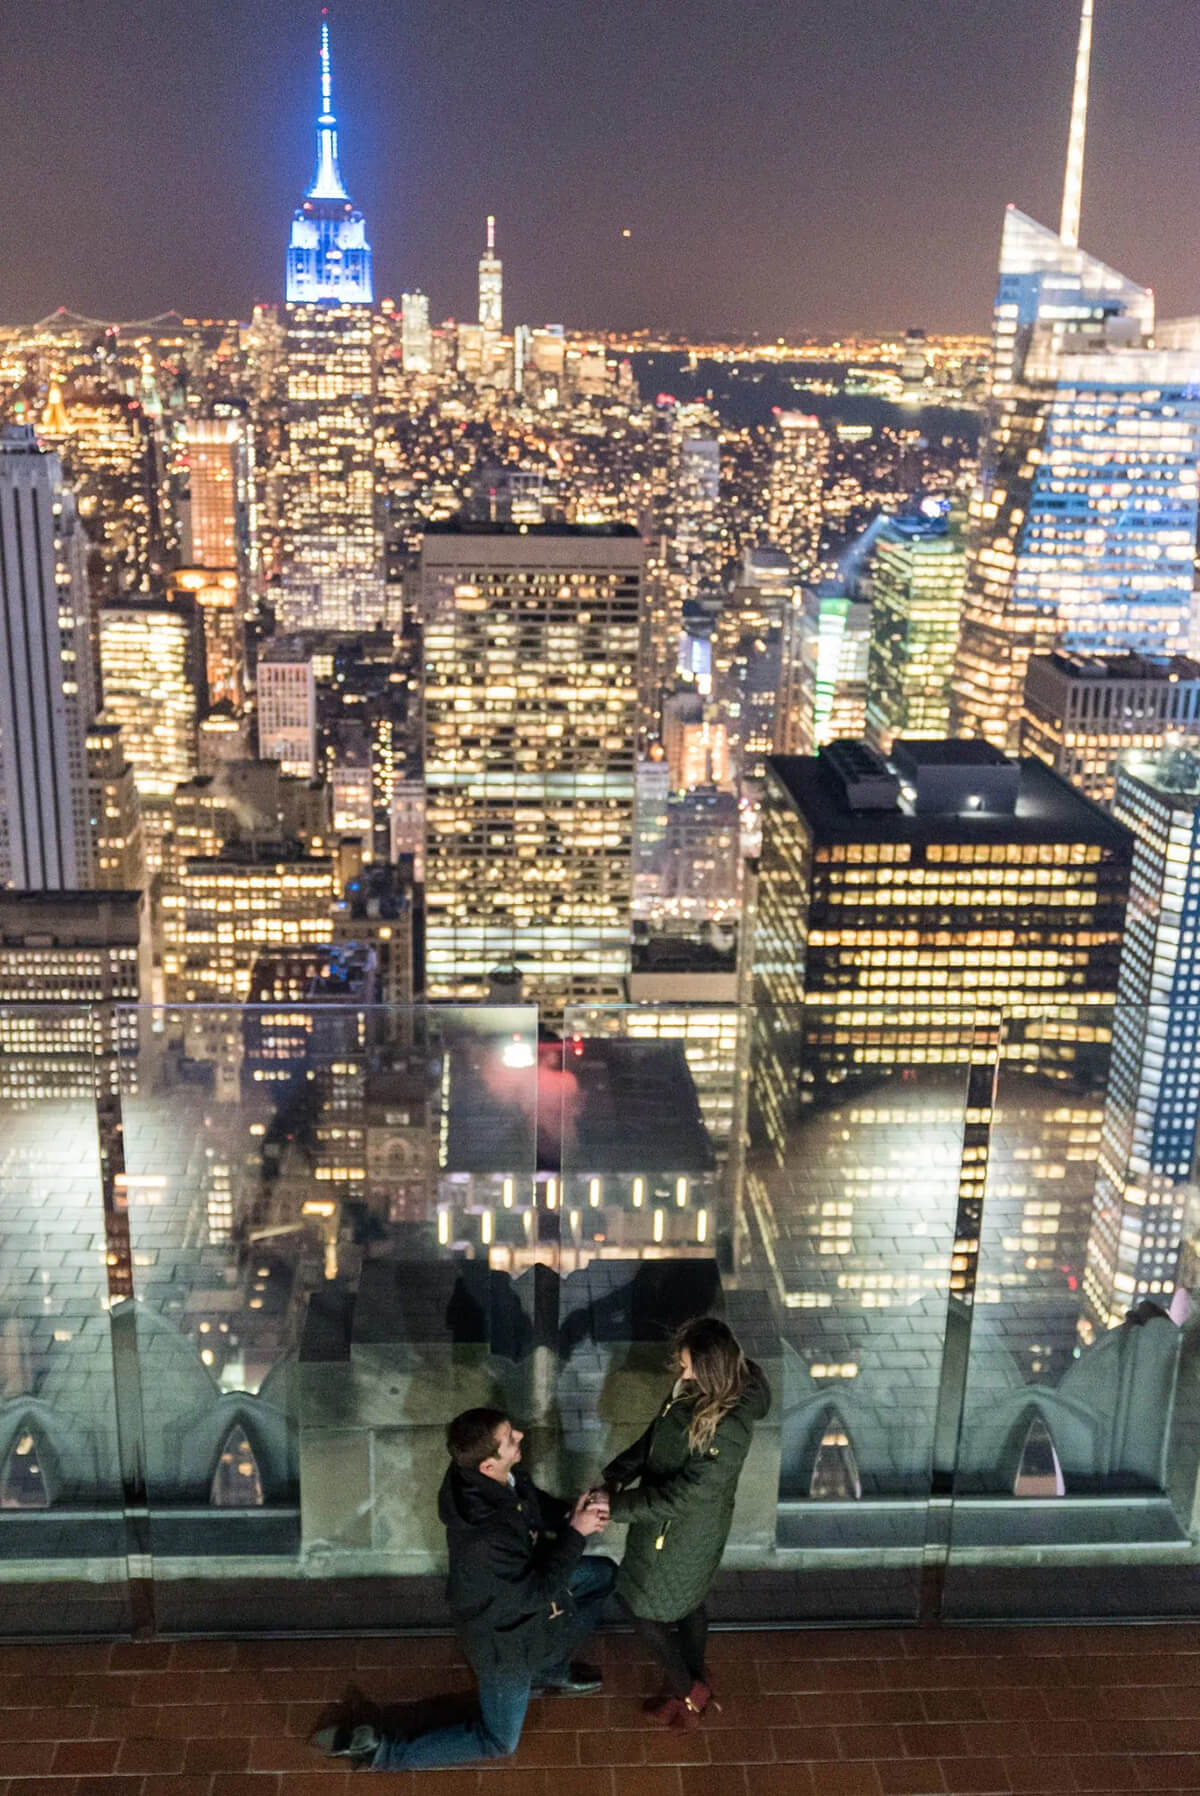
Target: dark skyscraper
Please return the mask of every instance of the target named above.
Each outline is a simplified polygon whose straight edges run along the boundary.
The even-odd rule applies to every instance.
[[[0,432],[0,771],[0,884],[45,890],[80,887],[91,883],[84,733],[93,708],[82,534],[72,494],[63,484],[58,456],[39,451],[31,428],[11,427]]]

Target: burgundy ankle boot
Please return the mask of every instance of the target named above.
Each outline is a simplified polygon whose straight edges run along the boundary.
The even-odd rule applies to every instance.
[[[715,1701],[711,1687],[705,1682],[697,1681],[679,1705],[679,1717],[675,1724],[691,1730],[699,1725],[702,1717],[706,1710],[710,1708],[720,1711],[720,1705]]]
[[[673,1695],[668,1689],[664,1689],[657,1695],[644,1701],[643,1710],[650,1722],[654,1725],[661,1727],[681,1726],[686,1712],[684,1700]]]

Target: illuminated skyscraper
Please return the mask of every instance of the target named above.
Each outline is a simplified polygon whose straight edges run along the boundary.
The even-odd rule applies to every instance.
[[[720,506],[720,443],[716,436],[690,434],[683,437],[679,445],[674,502],[674,546],[675,558],[684,581],[684,597],[693,597],[706,579],[714,578],[719,571],[721,527]]]
[[[405,373],[429,373],[432,369],[432,337],[428,298],[422,291],[402,294],[401,330],[402,364]]]
[[[100,614],[100,652],[105,714],[120,731],[124,753],[133,768],[141,809],[147,871],[152,874],[161,870],[163,837],[171,798],[177,785],[194,777],[197,769],[197,727],[205,702],[204,640],[198,610],[189,594],[174,599],[134,598],[105,607]]]
[[[768,488],[768,526],[772,543],[788,554],[797,580],[811,580],[818,568],[823,510],[823,483],[829,455],[829,441],[816,418],[793,412],[780,412],[776,419],[776,434]]]
[[[425,649],[427,828],[427,991],[431,997],[487,995],[487,975],[497,966],[515,963],[524,974],[528,996],[553,1011],[574,1000],[621,1000],[630,960],[638,620],[643,547],[632,527],[487,527],[451,525],[430,528],[422,549],[421,601]]]
[[[665,844],[664,915],[691,921],[726,921],[736,915],[739,887],[740,814],[735,793],[709,785],[697,786],[669,798]]]
[[[800,590],[792,578],[790,562],[784,552],[767,546],[746,550],[738,578],[728,589],[713,633],[712,652],[713,694],[729,735],[730,748],[742,788],[756,795],[762,781],[767,755],[794,751],[811,746],[811,717],[807,735],[799,740],[801,627]]]
[[[376,516],[371,258],[362,215],[353,210],[339,170],[336,125],[332,111],[328,24],[323,20],[321,36],[321,110],[318,120],[317,170],[312,187],[295,216],[288,253],[285,346],[287,377],[286,420],[287,440],[282,523],[282,590],[278,610],[284,627],[360,628],[378,621],[383,612],[382,544]]]
[[[257,671],[258,752],[263,759],[278,761],[285,774],[311,779],[316,771],[316,684],[310,640],[300,636],[276,638],[260,652]]]
[[[1057,234],[1010,207],[1005,222],[994,321],[991,407],[982,450],[980,483],[972,501],[962,634],[954,679],[953,728],[1012,749],[1018,746],[1025,674],[1030,657],[1060,648],[1081,653],[1170,655],[1189,651],[1200,441],[1200,334],[1193,323],[1155,328],[1154,295],[1077,247],[1093,0],[1084,0],[1062,227]]]
[[[332,109],[332,82],[328,20],[322,17],[320,47],[320,110],[317,121],[317,162],[313,180],[299,209],[294,214],[287,258],[286,300],[290,306],[322,303],[368,305],[373,301],[371,249],[366,239],[364,216],[353,208],[340,171],[336,119]]]
[[[88,605],[82,533],[71,491],[64,485],[59,457],[39,450],[32,428],[7,426],[0,435],[0,665],[0,885],[39,890],[77,888],[90,884],[88,803],[84,736],[95,708],[88,637]]]
[[[486,225],[486,243],[484,252],[480,259],[478,272],[479,290],[478,323],[486,334],[498,338],[503,330],[502,277],[502,262],[495,250],[495,217],[488,214]]]
[[[141,982],[146,936],[146,899],[135,890],[0,891],[0,1102],[26,1104],[51,1097],[94,1100],[100,1091],[135,1090],[139,1027],[136,1006],[145,989]]]
[[[1200,662],[1182,656],[1158,660],[1137,656],[1080,656],[1057,652],[1030,660],[1025,683],[1021,741],[1023,754],[1036,755],[1085,796],[1109,807],[1114,799],[1119,758],[1133,750],[1143,757],[1180,744],[1193,747],[1200,738]]]
[[[1011,762],[985,742],[895,742],[891,768],[860,744],[840,742],[813,758],[777,758],[767,780],[753,953],[750,1193],[771,1248],[783,1302],[799,1309],[852,1302],[879,1308],[943,1289],[965,1290],[978,1252],[985,1179],[997,1256],[980,1273],[980,1299],[997,1301],[1017,1286],[1038,1288],[1057,1312],[1057,1339],[1072,1335],[1091,1210],[1094,1106],[1070,1095],[1076,1070],[1095,1053],[1095,1007],[1115,995],[1132,846],[1128,833],[1036,761]],[[989,1170],[997,1051],[1007,1078],[1027,1075],[1033,1090],[1006,1086],[1003,1153]],[[1061,1164],[1049,1211],[1029,1161]],[[952,1260],[948,1220],[958,1209]],[[1042,1029],[1010,1020],[1046,1017]]]
[[[234,568],[190,567],[178,568],[170,579],[169,589],[172,595],[186,595],[195,601],[201,619],[204,645],[208,703],[213,706],[225,705],[235,712],[241,707],[245,666],[245,646],[242,615],[239,603],[239,578]]]
[[[960,533],[933,502],[933,515],[891,518],[876,542],[871,569],[871,629],[867,675],[866,741],[886,754],[896,736],[945,738],[949,724],[950,685],[960,628],[965,551]]]
[[[244,594],[249,575],[253,475],[250,421],[241,415],[209,418],[189,418],[186,425],[188,464],[188,500],[182,557],[188,566],[237,572]]]
[[[871,623],[870,604],[840,585],[824,584],[805,590],[796,627],[797,645],[793,660],[798,669],[792,733],[798,750],[815,752],[817,748],[842,739],[857,738],[865,733]]]
[[[95,888],[130,892],[144,888],[146,881],[139,798],[132,768],[124,754],[120,729],[102,712],[93,722],[86,739],[90,815]]]
[[[119,392],[88,387],[82,383],[65,404],[60,390],[54,385],[37,437],[44,446],[58,452],[91,545],[88,568],[93,604],[125,592],[146,592],[164,564],[158,444],[154,430],[141,405]]]
[[[321,944],[329,940],[334,892],[334,863],[329,857],[304,854],[295,842],[262,842],[227,847],[216,856],[187,859],[163,894],[163,962],[167,1003],[241,1003],[247,999],[254,963],[262,952]]]
[[[1102,1330],[1117,1325],[1132,1306],[1146,1296],[1166,1305],[1173,1296],[1186,1207],[1195,1204],[1195,1158],[1200,1106],[1200,1058],[1197,1025],[1200,1009],[1200,761],[1194,751],[1164,750],[1124,756],[1117,771],[1114,813],[1133,833],[1135,843],[1129,908],[1113,1027],[1113,1046],[1084,1283],[1087,1321]]]

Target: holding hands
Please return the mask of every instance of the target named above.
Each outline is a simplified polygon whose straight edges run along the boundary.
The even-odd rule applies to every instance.
[[[585,1537],[602,1532],[609,1522],[609,1493],[601,1487],[588,1490],[581,1494],[576,1501],[570,1519],[570,1526]]]

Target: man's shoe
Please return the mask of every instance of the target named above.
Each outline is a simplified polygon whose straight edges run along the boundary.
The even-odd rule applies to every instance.
[[[582,1695],[597,1692],[603,1688],[603,1677],[599,1668],[575,1661],[570,1667],[566,1680],[540,1678],[531,1688],[531,1695]]]
[[[329,1757],[342,1757],[364,1762],[373,1757],[380,1744],[380,1735],[370,1723],[351,1724],[343,1721],[318,1730],[310,1736],[309,1745]]]

